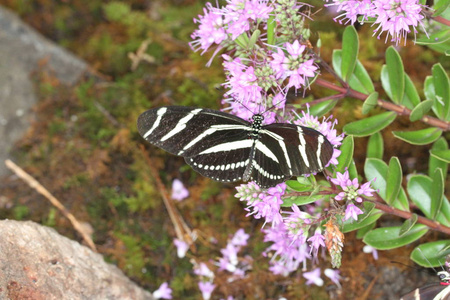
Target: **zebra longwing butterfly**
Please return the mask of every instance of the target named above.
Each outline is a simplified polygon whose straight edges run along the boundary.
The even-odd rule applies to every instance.
[[[254,114],[252,122],[217,110],[176,106],[169,106],[148,110],[139,116],[137,124],[140,135],[149,142],[173,154],[184,157],[186,162],[196,171],[202,175],[217,181],[228,182],[253,180],[261,187],[265,188],[273,186],[295,176],[321,171],[332,157],[333,147],[329,141],[319,132],[310,128],[292,124],[278,123],[262,125],[263,118],[262,114]]]
[[[402,297],[400,300],[450,300],[450,276],[449,272],[445,271],[436,272],[439,278],[440,282],[441,283],[437,283],[418,288]]]

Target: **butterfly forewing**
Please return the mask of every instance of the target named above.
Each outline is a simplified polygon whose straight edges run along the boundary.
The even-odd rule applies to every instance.
[[[245,135],[244,133],[250,125],[250,123],[235,116],[218,111],[207,109],[203,109],[178,106],[171,106],[149,110],[140,115],[138,122],[138,131],[147,141],[173,154],[185,157],[191,157],[196,155],[204,150],[222,143],[228,139],[240,140]]]

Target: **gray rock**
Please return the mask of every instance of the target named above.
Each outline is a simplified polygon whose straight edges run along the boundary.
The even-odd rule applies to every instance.
[[[75,300],[81,299],[92,300],[99,299],[103,300],[110,299],[155,299],[150,293],[140,288],[126,277],[116,266],[108,264],[104,261],[102,256],[81,245],[58,234],[54,229],[43,226],[30,221],[22,222],[3,219],[0,223],[0,299],[17,299],[50,300],[55,299],[62,300],[66,299]]]
[[[43,67],[38,64],[43,61],[47,61],[44,67],[51,71],[62,83],[70,85],[75,83],[84,73],[87,69],[87,64],[67,51],[53,43],[25,24],[13,13],[0,5],[0,176],[10,173],[4,165],[5,158],[10,158],[10,151],[15,142],[23,135],[29,126],[33,116],[31,109],[35,104],[37,100],[30,74]]]

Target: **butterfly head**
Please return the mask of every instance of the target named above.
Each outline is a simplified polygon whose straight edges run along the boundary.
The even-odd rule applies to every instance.
[[[437,274],[440,280],[440,284],[443,285],[450,285],[450,276],[449,272],[445,271],[441,271],[437,273]]]

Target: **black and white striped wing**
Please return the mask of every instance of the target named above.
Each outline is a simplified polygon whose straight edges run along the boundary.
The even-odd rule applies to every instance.
[[[195,170],[204,176],[220,181],[228,182],[240,180],[249,162],[250,153],[254,140],[248,138],[248,133],[251,129],[251,123],[235,116],[215,110],[192,108],[180,106],[171,106],[153,109],[145,112],[138,118],[138,131],[147,141],[173,154],[185,157],[186,162]]]
[[[313,129],[292,124],[277,123],[263,126],[260,132],[260,139],[256,142],[255,149],[255,157],[252,163],[253,169],[252,178],[264,187],[269,186],[273,186],[290,178],[296,176],[318,172],[322,170],[332,157],[333,147],[329,141],[320,133]]]
[[[435,283],[437,284],[430,285],[415,289],[415,290],[400,298],[400,300],[450,300],[450,286],[445,286]]]

